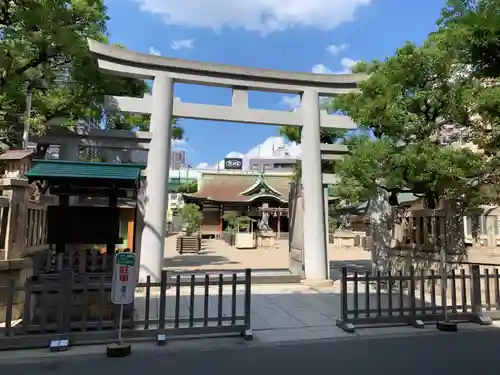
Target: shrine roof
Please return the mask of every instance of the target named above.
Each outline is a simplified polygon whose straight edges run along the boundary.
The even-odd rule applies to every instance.
[[[290,174],[284,175],[265,175],[253,173],[247,174],[211,174],[203,175],[200,184],[199,191],[193,194],[186,194],[187,197],[199,199],[204,199],[219,202],[250,202],[258,198],[274,198],[283,202],[287,202],[289,193],[289,185],[292,181],[292,177]]]
[[[54,182],[69,181],[90,181],[94,183],[125,182],[134,185],[139,178],[142,170],[146,166],[137,164],[117,164],[56,160],[34,160],[35,165],[26,175],[30,181],[39,180],[45,180]]]
[[[34,154],[33,151],[29,150],[21,149],[11,149],[0,155],[0,160],[5,160],[3,161],[11,160],[9,161],[17,160],[21,160]]]

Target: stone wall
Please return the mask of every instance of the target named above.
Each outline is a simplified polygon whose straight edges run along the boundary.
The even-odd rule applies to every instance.
[[[0,286],[8,286],[12,279],[16,285],[23,285],[26,279],[32,275],[32,263],[30,259],[13,259],[15,260],[0,261]],[[23,311],[24,301],[24,291],[16,291],[14,294],[12,316],[13,321],[20,319]],[[0,289],[0,323],[5,322],[5,318],[7,314],[7,303],[9,292],[7,289]]]

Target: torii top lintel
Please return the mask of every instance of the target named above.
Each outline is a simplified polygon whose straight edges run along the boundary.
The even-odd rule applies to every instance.
[[[257,68],[253,68],[214,63],[210,63],[164,57],[130,51],[116,46],[102,43],[89,38],[88,44],[91,51],[98,59],[101,68],[111,73],[145,79],[151,79],[160,73],[167,72],[177,82],[207,85],[215,85],[246,88],[257,90],[295,93],[299,94],[307,88],[313,88],[323,95],[343,94],[356,89],[357,83],[366,77],[361,74],[322,74],[295,72]]]

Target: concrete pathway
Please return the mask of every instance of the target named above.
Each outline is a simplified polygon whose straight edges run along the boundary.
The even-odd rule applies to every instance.
[[[260,331],[272,331],[284,329],[316,328],[324,337],[326,331],[337,332],[343,332],[334,326],[340,310],[340,295],[336,287],[314,288],[299,284],[275,284],[273,285],[252,285],[251,316],[251,326],[257,336]],[[189,317],[190,295],[190,287],[181,287],[180,294],[179,317],[184,318]],[[204,310],[204,287],[199,285],[195,288],[194,305],[194,318],[202,318]],[[232,287],[226,285],[223,289],[222,308],[222,315],[229,318],[232,313]],[[211,286],[209,290],[208,317],[216,317],[218,313],[218,286]],[[175,315],[175,292],[172,288],[167,290],[166,301],[166,313],[167,319],[173,319]],[[135,304],[135,317],[137,321],[145,319],[145,301],[144,294],[137,294]],[[152,290],[149,320],[155,320],[159,314],[159,291]],[[244,302],[244,288],[241,284],[237,286],[236,293],[236,316],[243,316]]]

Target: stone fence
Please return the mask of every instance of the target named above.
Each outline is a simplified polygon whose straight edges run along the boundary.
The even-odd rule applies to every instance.
[[[54,204],[52,197],[41,197],[45,199],[36,201],[29,199],[34,190],[24,179],[2,179],[0,183],[0,261],[19,259],[23,259],[32,255],[39,250],[48,249],[46,232],[47,226],[46,212],[49,204]]]
[[[0,179],[0,285],[5,285],[12,280],[18,285],[22,285],[33,273],[33,255],[48,249],[47,238],[47,223],[46,214],[48,205],[55,203],[54,197],[43,197],[36,201],[30,199],[35,190],[28,183],[26,179]],[[14,295],[12,316],[14,320],[20,315],[24,298],[24,294],[20,292]],[[0,327],[4,319],[8,296],[0,291]]]

